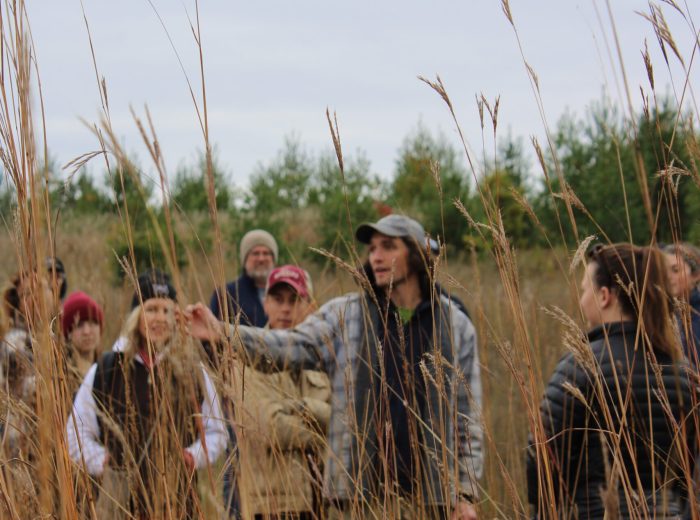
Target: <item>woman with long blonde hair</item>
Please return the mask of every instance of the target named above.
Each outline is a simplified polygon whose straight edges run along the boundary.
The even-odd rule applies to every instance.
[[[199,505],[196,490],[196,470],[216,460],[226,444],[226,433],[219,403],[210,379],[200,362],[197,345],[178,325],[178,312],[175,290],[167,276],[155,270],[140,275],[131,313],[127,319],[120,348],[106,354],[88,372],[78,392],[67,428],[69,448],[73,460],[84,463],[89,474],[103,480],[97,507],[101,518],[125,518],[127,513],[138,518],[191,518],[197,515]]]

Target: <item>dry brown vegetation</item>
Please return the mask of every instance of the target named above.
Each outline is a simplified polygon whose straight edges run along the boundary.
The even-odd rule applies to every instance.
[[[522,378],[527,373],[524,360],[515,353],[512,344],[516,340],[512,319],[503,303],[506,295],[493,259],[466,255],[449,259],[442,277],[445,285],[465,302],[477,327],[482,367],[486,440],[486,464],[484,474],[485,510],[509,518],[515,511],[525,511],[524,451],[530,420],[522,407],[522,396],[514,375],[515,369]],[[568,282],[568,272],[562,272],[560,262],[566,262],[567,252],[529,251],[518,256],[521,301],[537,365],[534,369],[540,382],[546,378],[563,352],[560,323],[545,311],[555,305],[570,315],[576,316],[578,311],[576,292]],[[94,296],[103,306],[107,317],[103,339],[103,348],[108,349],[117,337],[129,310],[134,288],[127,282],[122,286],[114,285],[110,260],[113,253],[103,239],[103,229],[117,217],[97,222],[71,222],[59,228],[56,252],[66,266],[70,291],[83,290]],[[319,304],[356,288],[349,275],[329,264],[309,266]],[[181,297],[182,303],[200,300],[207,302],[215,282],[207,273],[196,269],[186,269],[181,274],[184,293]],[[5,255],[0,260],[2,279],[7,279],[16,270],[17,262],[11,237],[5,232],[0,238],[0,249]],[[235,244],[224,244],[226,279],[233,279],[239,271]],[[206,495],[220,492],[220,481],[214,491],[207,489]],[[508,481],[512,482],[516,495],[507,486]],[[195,264],[206,262],[202,256]]]
[[[478,257],[467,253],[449,258],[440,274],[444,281],[467,305],[478,330],[484,391],[483,407],[486,460],[481,507],[485,517],[511,518],[526,515],[524,466],[527,432],[534,430],[538,439],[543,439],[537,408],[543,385],[562,351],[562,316],[579,317],[576,288],[580,271],[570,268],[575,251],[553,250],[514,251],[505,235],[496,199],[487,186],[480,186],[485,221],[473,226],[494,245],[489,254]],[[0,278],[7,279],[15,271],[32,267],[51,250],[66,264],[70,289],[87,291],[103,305],[107,317],[103,345],[106,350],[118,335],[133,292],[133,284],[114,287],[111,266],[113,254],[105,240],[107,230],[122,225],[128,238],[132,226],[127,207],[119,207],[117,215],[100,219],[55,221],[44,190],[46,170],[36,136],[41,134],[41,120],[31,101],[32,52],[22,2],[9,2],[10,14],[2,17],[4,71],[0,115],[1,158],[7,174],[18,190],[18,210],[0,237]],[[31,439],[33,457],[28,458],[37,493],[25,494],[6,459],[0,475],[0,515],[23,519],[29,510],[68,519],[78,518],[72,481],[74,470],[69,460],[62,434],[69,411],[63,384],[61,344],[51,336],[52,325],[46,302],[40,302],[41,311],[31,325],[38,340],[34,367],[38,384],[36,410],[23,410],[35,428],[36,437]],[[210,251],[188,250],[189,268],[177,269],[173,241],[181,226],[165,207],[166,228],[160,240],[168,261],[162,267],[173,272],[183,303],[208,299],[215,284],[234,277],[238,271],[236,245],[225,242],[214,203],[213,182],[207,184],[211,206],[209,220],[215,242]],[[93,129],[103,148],[96,156],[126,172],[128,161],[111,126],[106,91],[102,85],[103,111],[101,125]],[[356,288],[349,275],[329,262],[325,268],[311,268],[320,302]],[[148,145],[155,170],[165,179],[164,160],[159,154],[154,126],[146,113],[142,121],[135,118]],[[200,481],[208,515],[214,514],[222,474],[218,471]],[[561,192],[551,194],[566,204],[559,218],[573,220],[573,208],[581,205],[575,194],[569,191],[560,170],[547,173],[560,179]],[[205,103],[201,103],[202,127],[207,159],[211,160]],[[453,111],[449,96],[439,79],[429,84]],[[649,199],[624,202],[646,207],[652,228],[655,215]],[[541,103],[536,74],[528,64],[537,103]],[[655,19],[661,39],[669,43],[670,37],[660,19]],[[342,150],[336,126],[332,135],[342,168]],[[134,258],[126,258],[123,264],[132,276]],[[502,3],[508,20],[514,24],[506,0]],[[697,178],[697,162],[688,166]],[[576,242],[584,244],[586,237],[576,237]],[[460,116],[453,113],[458,129]],[[492,114],[495,133],[497,115]]]

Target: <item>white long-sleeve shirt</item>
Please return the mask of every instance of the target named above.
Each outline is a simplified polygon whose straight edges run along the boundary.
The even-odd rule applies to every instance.
[[[66,430],[69,455],[74,462],[84,464],[89,474],[95,476],[100,476],[104,468],[107,450],[101,443],[97,415],[97,407],[93,394],[93,386],[97,367],[95,363],[87,373],[75,397],[72,413],[68,420]],[[204,467],[208,463],[213,463],[225,449],[228,439],[220,403],[213,384],[203,365],[202,370],[206,394],[201,404],[201,414],[206,444],[205,451],[201,437],[185,449],[192,455],[197,469]],[[135,358],[137,362],[144,363],[140,355],[136,354]]]

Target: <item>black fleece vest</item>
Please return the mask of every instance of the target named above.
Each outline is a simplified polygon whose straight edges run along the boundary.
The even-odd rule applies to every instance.
[[[142,473],[151,453],[158,443],[160,437],[175,434],[173,441],[183,448],[193,443],[199,435],[196,416],[200,411],[203,394],[199,384],[190,385],[181,383],[172,373],[160,373],[168,369],[166,363],[158,364],[151,369],[134,360],[126,366],[124,353],[108,352],[99,360],[93,385],[93,394],[97,405],[100,436],[110,455],[112,466],[123,467],[128,463],[127,457],[133,457]],[[176,402],[167,399],[163,394],[167,385],[171,396],[176,397]]]

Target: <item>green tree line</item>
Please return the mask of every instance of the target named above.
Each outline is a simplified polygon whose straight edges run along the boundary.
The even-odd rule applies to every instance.
[[[551,139],[552,147],[528,155],[522,140],[509,136],[499,142],[492,157],[484,157],[475,171],[467,170],[461,149],[441,135],[435,135],[420,123],[404,139],[389,177],[377,175],[362,150],[344,158],[342,171],[334,153],[310,154],[299,138],[288,136],[275,157],[259,163],[245,188],[234,185],[214,154],[212,169],[218,214],[224,217],[223,238],[235,242],[251,227],[264,227],[280,238],[290,256],[317,257],[308,253],[307,245],[324,248],[343,256],[352,240],[352,229],[359,223],[392,211],[409,213],[423,222],[429,233],[455,251],[489,249],[491,237],[479,223],[493,224],[496,213],[512,246],[527,249],[548,244],[571,246],[592,233],[604,240],[648,243],[653,237],[661,241],[683,240],[700,241],[700,198],[698,168],[698,137],[692,118],[678,112],[667,100],[654,109],[646,108],[627,120],[604,100],[592,105],[582,117],[566,115],[559,121]],[[136,160],[125,167],[92,175],[84,169],[69,177],[54,165],[48,187],[52,210],[67,220],[102,213],[128,212],[135,252],[146,263],[159,255],[154,225],[165,231],[165,204],[174,215],[190,218],[199,248],[212,246],[209,220],[192,216],[208,214],[207,163],[202,153],[193,163],[180,165],[165,192],[141,170]],[[0,184],[0,212],[7,219],[14,205],[12,186]],[[125,233],[116,232],[113,240],[116,252],[126,254]],[[468,219],[454,206],[460,200]]]

